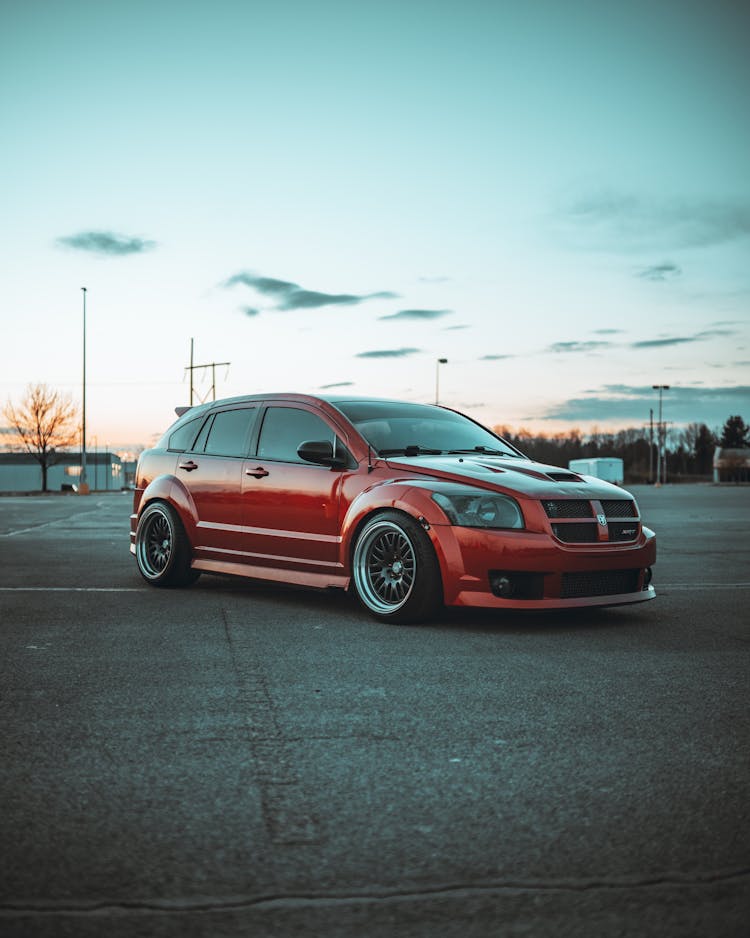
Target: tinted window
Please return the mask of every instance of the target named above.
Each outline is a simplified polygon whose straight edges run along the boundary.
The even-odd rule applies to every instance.
[[[218,412],[215,416],[208,432],[207,438],[203,451],[209,454],[227,456],[244,456],[247,451],[247,444],[250,430],[256,413],[255,409],[242,408]]]
[[[169,438],[168,449],[182,452],[190,448],[194,440],[203,421],[204,417],[202,416],[189,421],[176,429]]]
[[[409,403],[378,401],[353,401],[349,402],[336,402],[336,407],[346,415],[365,439],[378,451],[383,452],[403,450],[409,447],[419,447],[447,452],[454,450],[471,450],[478,448],[499,452],[505,455],[518,456],[518,451],[483,427],[463,415],[435,406]]]
[[[304,463],[297,454],[297,449],[302,442],[330,440],[335,446],[335,433],[322,419],[307,411],[294,408],[280,407],[272,407],[267,410],[261,431],[258,452],[258,457],[287,461]]]

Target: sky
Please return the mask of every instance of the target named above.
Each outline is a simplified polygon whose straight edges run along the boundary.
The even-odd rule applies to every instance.
[[[277,391],[370,395],[425,401],[439,400],[485,423],[548,432],[646,426],[662,383],[665,422],[720,427],[730,415],[750,412],[750,2],[497,0],[274,0],[163,0],[1,0],[0,5],[0,401],[20,401],[28,384],[43,382],[81,402],[84,285],[86,289],[88,440],[115,448],[149,444],[174,420],[174,406],[188,404],[191,338],[195,363],[230,362],[215,369],[217,397]],[[211,395],[211,369],[195,372],[195,402]]]

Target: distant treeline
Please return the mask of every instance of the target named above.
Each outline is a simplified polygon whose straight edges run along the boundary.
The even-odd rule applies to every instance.
[[[623,459],[626,481],[633,483],[653,481],[656,473],[658,429],[655,425],[652,435],[648,428],[629,428],[616,433],[594,432],[583,434],[578,429],[554,434],[535,434],[523,429],[514,431],[506,427],[495,426],[494,430],[530,458],[551,465],[566,467],[570,460],[583,458],[614,457]],[[715,433],[705,424],[692,423],[682,428],[669,429],[666,433],[665,446],[667,477],[675,481],[682,477],[709,479],[712,474],[713,458],[716,447],[738,449],[750,446],[750,429],[739,416],[733,416],[728,419],[720,433]]]

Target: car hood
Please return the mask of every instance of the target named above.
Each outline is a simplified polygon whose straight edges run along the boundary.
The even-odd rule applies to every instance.
[[[387,462],[392,469],[418,476],[430,476],[438,479],[475,484],[521,494],[533,498],[546,498],[565,497],[585,499],[604,499],[621,498],[628,493],[617,486],[591,476],[584,476],[568,470],[535,462],[531,460],[467,454],[455,455],[400,457],[388,457]]]

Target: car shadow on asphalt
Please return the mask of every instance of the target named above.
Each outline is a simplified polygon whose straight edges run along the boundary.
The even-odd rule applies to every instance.
[[[313,617],[329,616],[333,620],[352,620],[382,628],[415,629],[424,630],[443,629],[479,633],[529,633],[590,632],[631,627],[653,627],[654,621],[650,603],[615,607],[597,607],[540,611],[446,608],[425,623],[416,624],[380,623],[360,608],[354,598],[337,589],[321,590],[285,584],[275,584],[264,581],[209,575],[203,575],[191,589],[191,593],[214,597],[218,594],[228,597],[245,597],[271,603],[280,609],[285,609],[296,618],[307,609]]]
[[[435,625],[448,627],[457,630],[485,633],[530,633],[591,632],[632,627],[640,628],[650,624],[645,609],[632,606],[628,607],[605,607],[583,608],[572,610],[516,611],[445,609]]]

